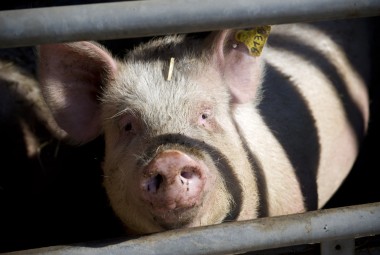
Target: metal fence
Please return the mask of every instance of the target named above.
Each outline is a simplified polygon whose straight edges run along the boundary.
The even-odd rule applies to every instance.
[[[4,11],[0,12],[0,48],[34,45],[36,44],[80,40],[99,40],[146,36],[174,33],[208,31],[229,28],[247,27],[251,25],[275,24],[376,16],[380,15],[380,0],[269,0],[263,1],[241,0],[194,0],[188,1],[156,0],[154,1],[139,1],[97,4]],[[101,244],[80,244],[16,252],[11,254],[222,254],[241,253],[304,244],[321,243],[321,254],[354,254],[354,243],[356,238],[380,234],[380,203],[315,211],[306,213],[222,224],[198,228],[169,231],[126,241],[120,241]]]
[[[157,35],[172,33],[181,33],[217,30],[228,28],[239,28],[252,26],[252,24],[261,25],[314,21],[334,19],[375,16],[380,14],[380,0],[267,0],[263,1],[241,0],[190,0],[186,1],[176,0],[154,0],[152,1],[135,1],[56,7],[6,11],[0,12],[0,47],[10,47],[34,45],[44,43],[83,40],[99,40]]]
[[[104,248],[98,242],[95,247],[90,244],[78,244],[71,246],[52,247],[11,253],[15,255],[36,254],[50,254],[54,255],[69,254],[73,255],[80,254],[137,254],[141,255],[156,254],[180,254],[184,255],[211,254],[233,254],[302,244],[321,243],[321,251],[322,255],[333,254],[342,254],[347,255],[354,254],[354,246],[355,238],[380,234],[380,203],[369,204],[308,212],[307,213],[265,218],[247,221],[225,223],[217,225],[197,228],[169,231],[114,244],[104,244]]]

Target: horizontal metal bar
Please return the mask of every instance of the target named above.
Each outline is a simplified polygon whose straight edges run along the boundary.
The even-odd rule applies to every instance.
[[[0,12],[0,47],[7,47],[26,46],[47,43],[83,40],[100,40],[147,36],[177,33],[183,33],[218,30],[228,28],[239,28],[260,25],[288,23],[375,16],[380,15],[380,0],[374,0],[259,0],[189,0],[185,1],[179,0],[152,0],[150,1],[138,1],[95,4],[4,11]]]
[[[247,221],[227,223],[211,226],[189,229],[184,229],[164,232],[110,245],[96,243],[97,248],[91,248],[92,244],[45,248],[14,253],[10,254],[49,254],[53,255],[64,254],[168,254],[231,254],[310,243],[318,243],[326,241],[351,239],[378,234],[380,233],[380,203],[322,210],[284,216],[265,218]]]

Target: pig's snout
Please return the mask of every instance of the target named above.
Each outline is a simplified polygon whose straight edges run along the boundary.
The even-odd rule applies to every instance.
[[[206,182],[205,165],[200,162],[195,160],[183,152],[176,150],[168,150],[158,154],[148,165],[143,171],[142,186],[141,184],[143,198],[151,207],[153,214],[157,215],[166,214],[174,210],[190,209],[200,204],[203,196],[205,183]]]

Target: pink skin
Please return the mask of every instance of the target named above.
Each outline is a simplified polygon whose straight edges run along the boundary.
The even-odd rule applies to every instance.
[[[174,222],[179,214],[198,206],[202,203],[204,192],[204,187],[206,183],[206,166],[195,160],[183,152],[176,150],[167,150],[158,154],[149,164],[144,170],[142,176],[140,183],[140,187],[142,192],[142,199],[151,209],[154,216],[163,218],[166,223]]]

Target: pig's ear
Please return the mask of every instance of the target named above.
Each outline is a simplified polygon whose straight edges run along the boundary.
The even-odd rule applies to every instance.
[[[236,36],[237,30],[233,30],[231,29],[212,33],[209,38],[208,43],[212,43],[212,64],[218,71],[227,85],[231,93],[232,103],[239,104],[246,103],[254,100],[258,91],[258,88],[261,83],[261,77],[262,69],[259,55],[254,57],[245,43],[237,41]]]
[[[44,97],[60,127],[68,133],[69,137],[76,142],[81,143],[87,142],[93,139],[99,135],[101,130],[100,108],[98,98],[102,85],[115,74],[117,67],[117,63],[107,51],[95,43],[89,42],[73,42],[75,43],[42,45],[38,47],[39,62],[38,65],[38,73]]]

